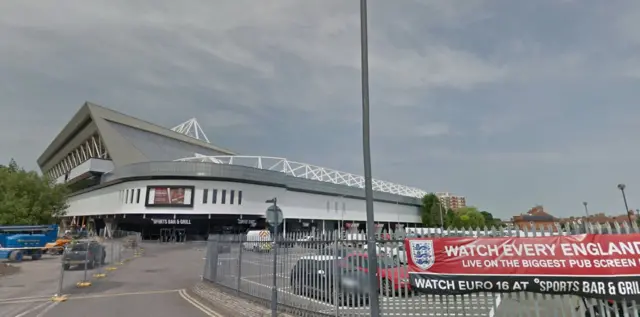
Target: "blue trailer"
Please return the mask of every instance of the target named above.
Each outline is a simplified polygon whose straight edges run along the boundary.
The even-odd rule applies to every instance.
[[[39,260],[42,256],[46,244],[52,242],[56,241],[58,234],[58,225],[36,225],[14,226],[0,226],[0,259],[6,259],[17,262],[22,261],[24,256],[29,256],[33,260]]]

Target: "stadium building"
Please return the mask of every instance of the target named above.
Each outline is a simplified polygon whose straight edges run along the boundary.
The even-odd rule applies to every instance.
[[[342,228],[365,228],[364,178],[360,176],[276,157],[246,156],[212,145],[194,118],[170,130],[87,101],[55,138],[38,159],[38,164],[43,173],[70,186],[73,192],[69,200],[69,209],[62,226],[75,222],[90,223],[108,235],[116,229],[142,232],[145,239],[167,239],[178,237],[198,239],[217,232],[243,232],[252,228],[264,228],[267,200],[276,198],[285,220],[279,231],[285,232],[323,230]],[[418,189],[378,180],[373,180],[375,219],[379,228],[395,228],[399,226],[412,226],[420,222],[420,199],[426,192]]]

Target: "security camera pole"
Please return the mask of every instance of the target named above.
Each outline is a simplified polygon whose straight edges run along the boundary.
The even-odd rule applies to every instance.
[[[267,224],[271,225],[273,234],[274,235],[273,242],[273,246],[271,250],[273,253],[273,265],[272,288],[271,309],[272,317],[277,317],[278,315],[277,308],[278,304],[277,299],[277,257],[278,245],[277,245],[279,233],[278,234],[278,229],[284,220],[283,216],[282,211],[277,205],[277,198],[273,198],[265,202],[273,204],[267,208],[266,215]]]
[[[366,209],[367,227],[367,238],[369,266],[368,270],[370,314],[371,317],[380,317],[378,293],[377,272],[377,260],[375,236],[374,207],[373,199],[372,180],[370,140],[369,88],[368,55],[367,8],[367,0],[360,0],[361,44],[361,70],[362,92],[362,110],[363,132],[363,147],[364,169]]]

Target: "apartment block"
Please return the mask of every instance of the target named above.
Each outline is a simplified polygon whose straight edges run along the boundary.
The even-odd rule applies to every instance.
[[[443,206],[447,209],[457,210],[458,209],[464,207],[466,207],[466,198],[463,196],[454,195],[454,194],[447,192],[438,192],[434,194],[439,198],[439,199]]]

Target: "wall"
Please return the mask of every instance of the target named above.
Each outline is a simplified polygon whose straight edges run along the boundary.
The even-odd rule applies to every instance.
[[[231,182],[209,181],[179,180],[173,180],[156,180],[132,181],[121,183],[76,195],[69,199],[69,205],[68,216],[123,214],[224,214],[263,215],[268,205],[265,201],[274,197],[278,197],[278,203],[286,219],[323,219],[365,221],[365,201],[361,199],[348,198],[304,193],[288,190],[280,187],[272,187]],[[147,185],[156,185],[195,186],[194,208],[162,208],[145,206]],[[375,221],[386,222],[420,222],[418,207],[382,202],[374,202]],[[132,204],[129,199],[125,202],[124,197],[127,190],[134,190],[134,200]],[[226,204],[221,204],[221,193],[222,189],[227,190]],[[230,190],[234,190],[236,194],[234,204],[229,204]],[[207,203],[203,205],[203,192],[204,188],[208,189],[208,196]],[[212,189],[217,189],[217,203],[212,203]],[[242,191],[242,203],[238,204],[238,191]],[[140,198],[136,195],[139,188]]]

